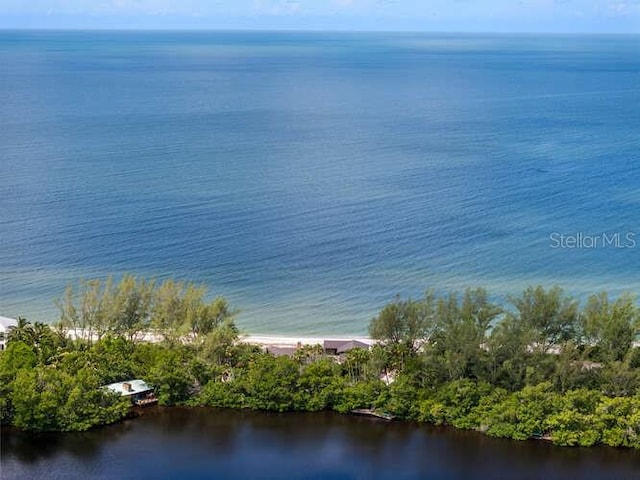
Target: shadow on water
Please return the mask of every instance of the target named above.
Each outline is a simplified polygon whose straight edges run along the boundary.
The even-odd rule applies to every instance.
[[[10,427],[2,427],[0,449],[3,459],[8,455],[14,456],[21,462],[26,464],[40,462],[64,454],[81,459],[90,459],[98,456],[105,444],[116,440],[127,430],[107,426],[103,428],[98,436],[95,431],[66,433],[66,434],[44,432],[40,433],[26,432]]]
[[[113,425],[109,425],[83,432],[56,433],[48,432],[28,432],[12,427],[3,426],[0,430],[0,451],[3,459],[10,455],[25,464],[36,463],[62,455],[66,455],[83,460],[89,460],[99,457],[102,450],[108,448],[109,444],[116,442],[123,436],[130,434],[139,425],[135,423],[140,415],[149,415],[170,420],[172,415],[162,416],[163,407],[154,407],[144,411],[140,410],[134,413],[131,417]],[[182,424],[176,424],[172,428],[177,431]]]
[[[104,428],[82,433],[62,434],[33,434],[6,429],[2,433],[3,478],[165,478],[264,479],[287,478],[330,479],[373,479],[540,478],[632,479],[640,472],[640,454],[634,451],[608,448],[560,448],[541,441],[516,442],[489,438],[479,433],[400,422],[387,422],[372,418],[347,416],[330,413],[294,413],[284,414],[203,408],[191,409],[153,407],[145,410],[143,416]]]

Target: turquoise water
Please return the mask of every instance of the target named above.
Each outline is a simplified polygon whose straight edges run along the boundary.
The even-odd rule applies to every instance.
[[[58,315],[53,302],[72,281],[128,272],[202,282],[240,308],[239,325],[250,332],[316,334],[364,333],[373,314],[396,294],[416,296],[431,286],[442,290],[482,285],[500,300],[530,284],[560,285],[577,297],[600,290],[640,292],[640,57],[638,36],[519,36],[408,34],[266,33],[18,32],[0,31],[0,277],[0,314],[52,322]],[[557,235],[620,236],[619,244],[585,248],[551,248]]]

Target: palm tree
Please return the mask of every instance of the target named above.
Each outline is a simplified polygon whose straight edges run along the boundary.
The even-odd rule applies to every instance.
[[[24,343],[33,349],[41,363],[46,363],[51,356],[55,353],[56,345],[56,339],[54,333],[49,326],[40,322],[36,322],[32,324],[24,318],[19,317],[16,325],[9,328],[7,335],[7,342],[19,341]]]
[[[23,317],[18,317],[16,325],[9,327],[7,334],[7,342],[9,343],[15,341],[21,341],[29,345],[33,345],[35,338],[35,333],[33,325]]]
[[[54,333],[49,325],[44,324],[40,322],[36,322],[33,326],[33,339],[34,343],[33,345],[37,353],[41,363],[47,363],[50,357],[55,354],[56,344]]]

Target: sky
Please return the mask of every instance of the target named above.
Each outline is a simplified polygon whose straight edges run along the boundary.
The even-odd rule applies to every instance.
[[[174,29],[343,30],[491,32],[608,33],[640,33],[640,0],[0,0],[0,29],[24,28],[133,29]]]

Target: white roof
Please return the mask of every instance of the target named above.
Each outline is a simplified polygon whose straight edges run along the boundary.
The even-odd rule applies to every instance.
[[[123,396],[130,396],[135,394],[142,393],[153,389],[144,381],[139,379],[130,380],[123,382],[118,382],[107,385],[105,387]],[[125,390],[124,384],[130,384],[130,390]]]
[[[4,331],[8,330],[8,328],[13,326],[17,326],[17,321],[18,320],[7,317],[0,316],[0,331]]]

